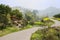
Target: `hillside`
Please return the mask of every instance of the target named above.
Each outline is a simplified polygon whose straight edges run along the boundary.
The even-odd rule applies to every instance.
[[[51,17],[56,14],[60,13],[60,9],[58,8],[52,7],[48,7],[50,8],[47,8],[43,10],[35,10],[35,13],[37,13],[37,15],[41,17],[42,16],[47,16]],[[11,9],[18,9],[22,11],[23,13],[29,10],[32,11],[33,11],[33,9],[29,9],[20,7],[14,7]]]

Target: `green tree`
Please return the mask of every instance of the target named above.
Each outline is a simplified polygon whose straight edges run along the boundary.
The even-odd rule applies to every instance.
[[[0,28],[1,30],[7,27],[5,26],[8,24],[8,20],[7,15],[8,14],[11,12],[11,9],[8,5],[0,4]]]
[[[60,18],[60,13],[55,15],[52,17]]]
[[[11,8],[7,5],[8,6],[1,4],[0,5],[0,14],[7,14],[11,12]]]
[[[14,16],[14,14],[16,18],[20,20],[23,18],[22,13],[23,12],[21,12],[17,9],[16,9],[11,12],[11,16]]]
[[[34,15],[32,11],[29,10],[25,12],[25,18],[28,22],[28,23],[33,25],[34,23]]]

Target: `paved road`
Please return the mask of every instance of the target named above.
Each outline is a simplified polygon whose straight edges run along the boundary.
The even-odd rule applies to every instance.
[[[55,27],[60,26],[60,21],[52,19],[50,20],[53,20],[55,23],[50,27]]]
[[[39,28],[42,29],[42,27],[35,27],[21,31],[9,34],[5,36],[1,37],[0,36],[0,40],[30,40],[30,38],[32,34],[33,33],[39,29]]]
[[[30,40],[30,38],[32,34],[33,33],[39,29],[44,29],[44,27],[35,27],[21,31],[9,34],[5,36],[1,37],[0,36],[0,40]],[[52,20],[56,23],[53,25],[52,26],[52,27],[57,26],[59,26],[60,25],[60,21],[55,20],[51,19]]]

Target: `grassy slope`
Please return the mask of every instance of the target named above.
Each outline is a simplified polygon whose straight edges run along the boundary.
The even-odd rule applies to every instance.
[[[31,25],[27,25],[26,27],[22,28],[10,27],[8,27],[2,31],[0,29],[0,37],[11,33],[19,31],[30,28],[33,26]]]
[[[60,27],[58,28],[50,28],[39,30],[32,34],[31,39],[32,40],[60,40]]]

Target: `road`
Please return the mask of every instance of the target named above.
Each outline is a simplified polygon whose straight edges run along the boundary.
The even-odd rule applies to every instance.
[[[30,38],[32,34],[33,33],[39,29],[39,28],[42,29],[42,27],[35,27],[21,31],[9,34],[5,36],[1,37],[0,36],[0,40],[30,40]]]
[[[55,22],[51,27],[55,27],[60,26],[60,21],[52,19],[51,20]]]
[[[20,31],[13,33],[7,35],[2,37],[0,37],[0,40],[30,40],[30,38],[32,34],[33,33],[39,29],[44,29],[44,27],[35,27],[28,29],[21,31]],[[55,20],[51,19],[52,20],[56,23],[51,26],[51,27],[60,26],[60,21]]]

